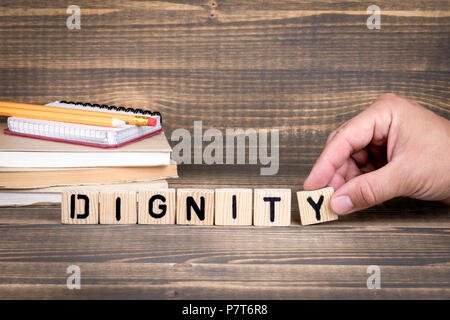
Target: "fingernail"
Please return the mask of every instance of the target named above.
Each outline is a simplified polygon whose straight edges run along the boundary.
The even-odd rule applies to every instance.
[[[349,196],[340,196],[331,200],[331,206],[334,211],[338,214],[342,214],[347,213],[352,210],[354,206]]]

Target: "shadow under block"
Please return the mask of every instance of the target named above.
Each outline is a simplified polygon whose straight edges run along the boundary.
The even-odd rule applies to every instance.
[[[99,199],[99,212],[100,224],[137,224],[137,199],[136,192],[132,191],[123,191],[121,192],[100,192]]]
[[[62,193],[61,198],[61,222],[64,224],[99,224],[99,197],[98,192],[73,192],[67,191]]]
[[[256,226],[286,226],[290,225],[291,219],[291,189],[254,189],[254,211],[253,224]]]
[[[215,189],[215,225],[229,226],[238,225],[243,226],[243,225],[247,226],[252,225],[252,189],[241,189],[238,188],[234,189]]]
[[[214,221],[214,190],[206,189],[177,189],[176,224],[195,225],[213,225]]]
[[[330,205],[330,201],[334,191],[333,187],[324,188],[312,191],[303,191],[297,192],[297,197],[300,215],[301,225],[307,225],[321,223],[331,221],[338,220],[338,216],[332,209]]]
[[[175,189],[160,189],[162,190],[154,189],[156,190],[144,191],[139,191],[138,222],[140,224],[175,224]]]

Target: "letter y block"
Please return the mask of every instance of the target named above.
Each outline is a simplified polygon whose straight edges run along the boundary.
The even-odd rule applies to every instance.
[[[324,188],[312,191],[303,191],[297,192],[297,198],[299,207],[301,223],[303,225],[307,225],[320,223],[337,220],[338,216],[332,209],[330,205],[330,201],[334,191],[333,187]]]

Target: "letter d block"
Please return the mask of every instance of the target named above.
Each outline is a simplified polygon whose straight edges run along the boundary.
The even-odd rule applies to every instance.
[[[100,224],[137,224],[137,199],[136,192],[131,192],[125,191],[123,192],[100,192],[99,200],[100,204]]]
[[[306,225],[321,223],[331,221],[338,220],[338,216],[332,209],[330,205],[330,201],[334,191],[333,187],[324,188],[312,191],[303,191],[297,192],[297,197],[300,214],[301,224]]]
[[[230,226],[238,225],[243,226],[247,226],[252,225],[252,189],[243,189],[238,188],[234,189],[215,189],[215,225]]]
[[[175,224],[175,189],[162,189],[160,190],[153,189],[145,191],[139,191],[139,203],[138,224]]]
[[[97,192],[74,192],[68,191],[62,193],[61,214],[61,222],[64,224],[99,224],[99,212],[98,210],[99,196]]]
[[[291,219],[291,189],[254,189],[254,220],[253,224],[256,226],[286,226],[290,225]]]
[[[214,221],[214,190],[206,189],[177,189],[177,209],[176,222],[177,224],[198,225],[213,225]]]

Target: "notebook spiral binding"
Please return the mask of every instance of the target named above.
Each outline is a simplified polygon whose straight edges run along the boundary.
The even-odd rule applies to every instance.
[[[52,121],[11,117],[8,118],[8,129],[4,133],[47,140],[85,145],[103,148],[115,148],[150,136],[158,133],[162,131],[161,113],[157,112],[153,112],[147,110],[112,106],[63,100],[52,102],[45,105],[48,106],[104,112],[116,113],[151,117],[155,118],[158,123],[154,126],[137,126],[129,125],[122,127],[115,128],[94,126]]]
[[[122,106],[117,107],[113,105],[100,104],[92,103],[78,102],[61,100],[59,103],[63,104],[80,106],[88,109],[92,108],[101,109],[96,111],[114,112],[123,113],[130,113],[135,115],[148,116],[158,116],[162,125],[162,116],[160,112],[153,112],[149,110],[145,110],[140,108],[132,108],[130,107],[126,108]]]

